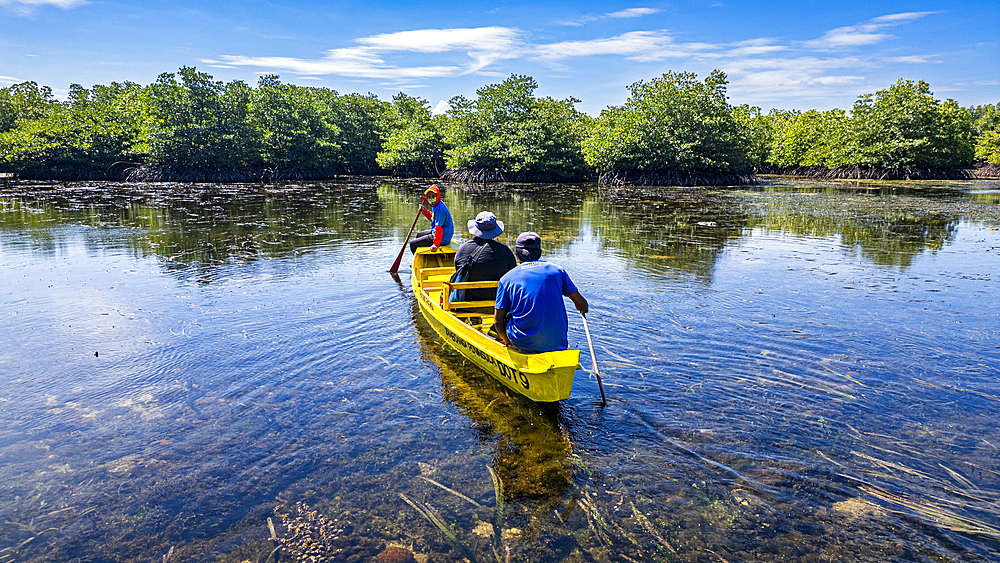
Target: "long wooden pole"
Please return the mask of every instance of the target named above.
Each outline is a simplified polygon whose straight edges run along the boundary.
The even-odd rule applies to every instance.
[[[581,312],[581,316],[583,320],[583,324],[588,342],[594,368],[594,372],[597,377],[598,382],[602,399],[601,405],[602,407],[606,406],[606,399],[601,378],[599,371],[593,344],[592,341],[591,336],[585,314]]]
[[[421,215],[423,206],[421,202],[418,206],[417,214],[404,241],[400,251],[389,271],[391,273],[395,274],[398,270],[406,248],[415,227]]]

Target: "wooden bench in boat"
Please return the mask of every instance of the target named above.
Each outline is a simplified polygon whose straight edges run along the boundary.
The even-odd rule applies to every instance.
[[[495,300],[467,301],[450,301],[451,291],[455,289],[494,289],[498,287],[498,281],[457,282],[446,281],[442,282],[447,292],[443,302],[443,309],[454,316],[464,319],[475,328],[488,334],[494,323]]]
[[[445,277],[449,277],[454,271],[454,267],[436,267],[432,268],[423,268],[419,270],[419,275],[420,285],[425,291],[441,289],[446,281]],[[430,278],[440,275],[441,279],[434,280]]]
[[[451,301],[450,296],[452,291],[456,289],[494,289],[498,287],[498,281],[452,282],[448,279],[454,273],[454,267],[420,268],[419,273],[420,286],[426,291],[438,290],[443,292],[441,299],[443,310],[456,317],[463,319],[486,332],[492,325],[494,300],[469,301]],[[482,310],[489,307],[489,311]],[[439,276],[441,279],[432,279]]]
[[[472,301],[459,301],[451,302],[450,297],[451,291],[457,289],[486,289],[498,287],[498,281],[492,281],[458,282],[442,281],[443,285],[447,287],[448,294],[444,300],[443,309],[459,316],[454,310],[478,308],[488,307],[493,308],[495,304],[495,300]]]

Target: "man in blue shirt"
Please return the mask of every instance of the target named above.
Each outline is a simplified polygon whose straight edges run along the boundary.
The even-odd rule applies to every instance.
[[[416,249],[423,246],[430,246],[430,251],[435,251],[441,246],[449,245],[454,233],[454,227],[450,211],[444,203],[439,189],[436,184],[425,190],[422,198],[427,205],[431,207],[431,211],[422,208],[421,213],[431,221],[431,229],[418,232],[416,236],[410,243],[411,252],[415,253]]]
[[[589,304],[563,269],[551,263],[540,261],[541,243],[539,235],[533,232],[525,232],[516,237],[515,252],[519,265],[505,274],[500,280],[496,295],[494,327],[504,344],[524,353],[544,352],[568,349],[568,320],[562,296],[568,296],[579,311],[586,315],[589,309]]]

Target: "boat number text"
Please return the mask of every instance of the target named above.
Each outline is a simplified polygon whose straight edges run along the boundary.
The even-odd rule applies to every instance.
[[[529,382],[527,377],[524,373],[509,366],[491,356],[481,349],[471,344],[454,333],[447,327],[443,327],[447,338],[457,347],[461,347],[475,354],[485,361],[493,365],[499,372],[504,377],[511,381],[519,383],[525,389],[529,389]]]
[[[513,382],[517,382],[525,389],[529,389],[529,382],[528,378],[524,373],[509,366],[498,360],[481,349],[471,344],[457,335],[447,327],[443,326],[446,337],[451,341],[456,349],[460,347],[465,349],[478,356],[483,360],[494,366],[502,376]],[[417,292],[418,299],[424,302],[426,306],[431,307],[432,305],[430,301],[423,292]]]

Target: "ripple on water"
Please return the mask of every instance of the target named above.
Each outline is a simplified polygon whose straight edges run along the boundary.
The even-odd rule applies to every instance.
[[[993,205],[950,191],[774,186],[744,192],[672,191],[637,206],[586,189],[494,195],[447,190],[456,223],[488,207],[508,223],[507,241],[529,227],[545,236],[547,258],[565,267],[593,307],[588,317],[609,402],[603,410],[587,352],[570,401],[544,409],[508,392],[445,347],[418,313],[405,277],[400,284],[384,274],[412,221],[415,186],[364,182],[317,186],[136,189],[95,194],[62,189],[63,202],[4,195],[35,211],[6,213],[0,228],[0,294],[6,340],[0,349],[0,513],[6,523],[0,541],[31,561],[71,552],[86,560],[161,560],[173,545],[182,557],[263,560],[274,550],[266,520],[304,500],[345,534],[330,544],[361,560],[402,546],[423,560],[451,560],[460,552],[429,516],[432,512],[478,560],[507,557],[531,561],[610,560],[616,553],[637,560],[906,561],[987,561],[996,559],[998,373],[996,264]],[[570,345],[586,349],[579,315],[570,313]],[[504,509],[499,519],[492,471],[501,479]]]

